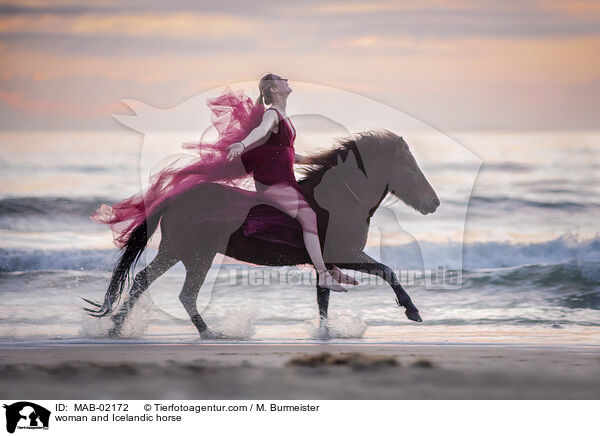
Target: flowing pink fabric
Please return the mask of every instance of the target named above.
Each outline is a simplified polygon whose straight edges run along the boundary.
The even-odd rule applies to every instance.
[[[225,219],[229,216],[233,219],[240,210],[248,210],[250,205],[267,204],[253,208],[243,227],[245,234],[297,246],[302,245],[301,228],[298,221],[276,209],[278,203],[294,203],[291,207],[300,210],[309,206],[302,195],[293,173],[295,130],[286,122],[278,111],[279,123],[278,132],[271,135],[264,144],[249,150],[230,162],[227,158],[228,146],[245,138],[261,121],[266,108],[261,104],[256,104],[242,91],[233,92],[227,86],[221,96],[206,101],[212,112],[211,121],[220,135],[214,143],[205,142],[187,143],[182,147],[198,151],[198,157],[190,164],[181,168],[176,161],[151,176],[149,188],[111,206],[103,204],[91,215],[91,219],[99,223],[108,224],[113,232],[114,244],[121,248],[125,245],[131,234],[148,216],[178,196],[204,183],[219,183],[230,186],[234,191],[243,192],[243,196],[235,196],[237,204],[221,210],[200,210],[194,221],[207,219]],[[257,191],[243,190],[253,176]],[[270,189],[267,195],[263,195],[269,186],[277,184],[285,189]],[[278,226],[283,229],[282,235],[276,230]],[[316,233],[316,228],[306,229]]]

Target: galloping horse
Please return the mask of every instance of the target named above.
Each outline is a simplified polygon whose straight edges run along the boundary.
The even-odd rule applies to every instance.
[[[182,194],[158,209],[132,233],[113,272],[103,304],[85,300],[95,307],[87,310],[92,316],[103,317],[113,313],[140,256],[160,221],[161,239],[157,256],[135,276],[128,298],[112,319],[115,325],[108,334],[119,337],[123,323],[136,301],[152,282],[181,260],[186,268],[186,278],[179,298],[202,338],[215,338],[215,333],[210,330],[198,312],[196,305],[198,293],[216,254],[221,253],[242,261],[261,265],[278,266],[306,264],[311,262],[303,244],[300,223],[288,216],[292,226],[297,223],[297,231],[282,230],[282,242],[276,242],[244,232],[244,223],[256,213],[285,214],[271,205],[256,205],[236,221],[207,220],[200,225],[191,218],[204,208],[226,210],[231,201],[243,202],[244,191],[216,183],[206,183]],[[404,307],[407,318],[418,323],[422,320],[416,307],[391,268],[373,259],[364,252],[371,217],[389,192],[422,214],[433,213],[441,202],[418,166],[404,139],[387,130],[370,130],[338,141],[334,149],[312,156],[314,164],[304,171],[304,177],[299,183],[305,197],[316,212],[324,259],[328,268],[336,267],[360,271],[380,276],[393,288],[398,306]],[[317,299],[321,324],[326,323],[330,290],[317,287]]]

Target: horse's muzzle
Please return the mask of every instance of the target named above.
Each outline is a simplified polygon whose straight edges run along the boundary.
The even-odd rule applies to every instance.
[[[437,197],[433,197],[433,198],[427,201],[424,201],[421,203],[420,212],[424,215],[435,212],[439,206],[440,205],[440,201]]]

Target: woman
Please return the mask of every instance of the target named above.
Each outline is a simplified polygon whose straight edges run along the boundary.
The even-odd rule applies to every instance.
[[[230,145],[228,157],[230,161],[240,156],[246,170],[253,174],[257,192],[272,204],[293,218],[297,219],[302,227],[305,246],[311,260],[317,272],[319,286],[335,291],[344,292],[346,291],[331,275],[326,268],[322,256],[318,234],[316,214],[302,195],[293,171],[293,163],[310,164],[310,159],[295,154],[293,146],[296,135],[296,131],[285,112],[287,100],[292,90],[286,79],[274,74],[267,74],[259,82],[260,97],[258,102],[271,105],[264,112],[261,123],[242,140]],[[336,275],[341,279],[346,278],[336,269]]]
[[[147,189],[111,206],[104,204],[90,217],[94,221],[110,225],[116,246],[123,248],[135,230],[156,211],[167,206],[172,199],[204,183],[225,183],[238,189],[253,176],[257,192],[253,195],[239,196],[247,199],[230,205],[230,210],[198,210],[198,215],[190,218],[197,221],[235,219],[259,201],[276,207],[298,221],[302,227],[304,242],[308,253],[317,271],[319,285],[334,291],[346,291],[326,269],[321,252],[317,229],[316,215],[302,195],[293,173],[293,163],[310,163],[309,159],[295,155],[293,145],[296,133],[285,112],[287,98],[292,91],[285,79],[273,74],[268,74],[261,79],[259,86],[261,95],[255,104],[243,93],[236,93],[226,89],[223,94],[207,102],[213,113],[212,122],[219,133],[219,138],[215,143],[203,142],[184,144],[184,148],[195,148],[200,155],[191,163],[174,162],[151,177],[151,184]],[[260,223],[253,222],[250,232],[281,224],[281,216],[269,213]],[[355,284],[354,280],[335,268],[333,273],[341,282]],[[265,109],[264,103],[272,105],[269,109]]]

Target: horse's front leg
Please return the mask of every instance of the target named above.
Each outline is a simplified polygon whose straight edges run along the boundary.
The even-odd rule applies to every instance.
[[[328,328],[328,308],[329,302],[330,290],[326,288],[323,288],[317,285],[317,300],[319,311],[319,337],[328,337],[329,333]]]
[[[388,266],[377,261],[362,251],[356,254],[356,262],[351,262],[337,263],[338,267],[364,272],[378,276],[384,279],[392,288],[396,296],[396,303],[406,309],[405,313],[408,319],[417,322],[422,322],[419,312],[408,294],[402,286],[395,272]]]
[[[329,289],[320,287],[317,283],[317,302],[319,310],[319,336],[322,338],[329,338],[328,317],[328,309],[330,293]],[[342,273],[336,265],[332,264],[326,264],[327,268],[334,278],[340,283],[351,284],[355,285],[359,283],[351,277],[349,277]]]

